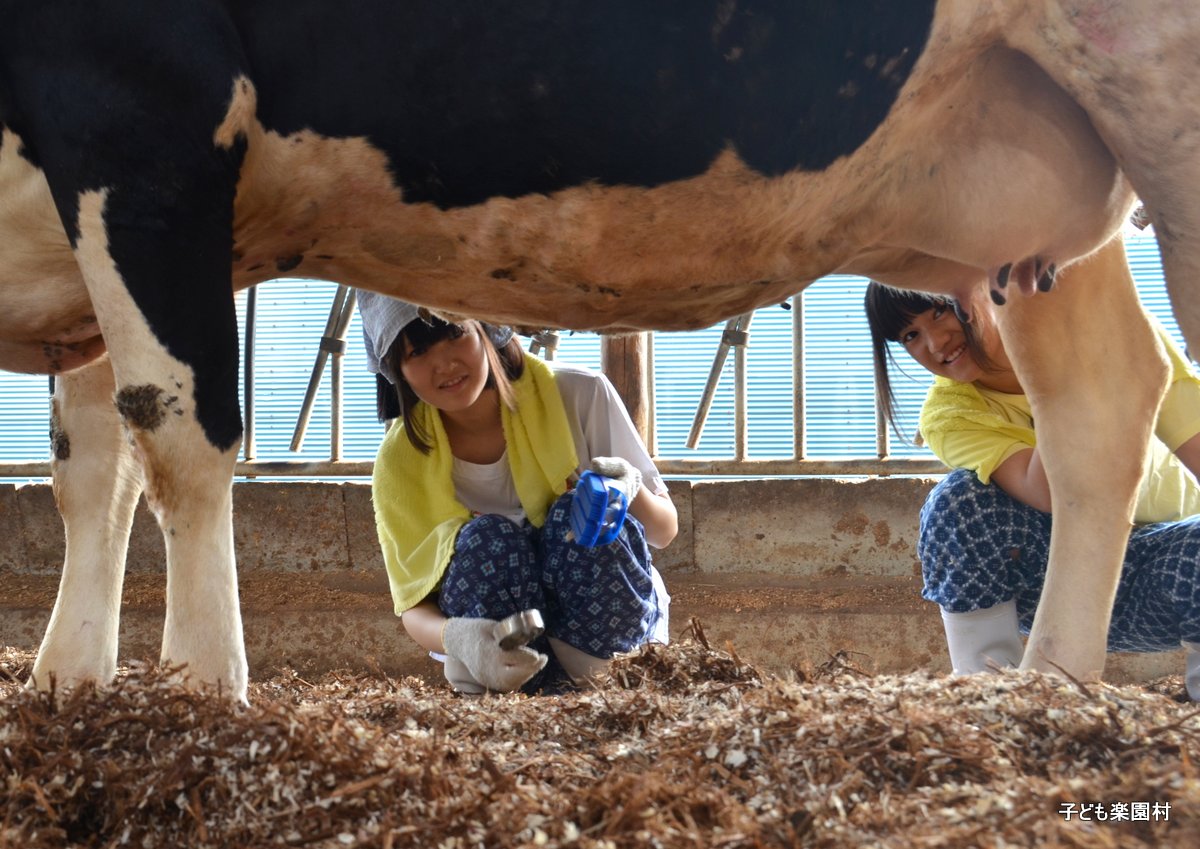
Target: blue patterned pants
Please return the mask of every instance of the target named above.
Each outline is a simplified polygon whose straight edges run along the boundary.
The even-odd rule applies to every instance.
[[[589,548],[567,541],[571,492],[555,501],[542,528],[538,529],[527,523],[521,526],[499,515],[482,515],[467,523],[456,538],[455,551],[442,582],[438,602],[446,616],[500,618],[528,608],[537,608],[543,613],[547,633],[530,645],[552,658],[545,670],[521,688],[527,693],[548,688],[565,675],[554,659],[547,638],[552,636],[596,657],[610,658],[614,653],[628,651],[648,641],[660,614],[660,601],[653,584],[650,553],[640,523],[629,514],[617,539],[606,545]]]
[[[1051,517],[1008,496],[999,486],[981,484],[974,472],[958,470],[951,473],[932,490],[921,511],[918,550],[924,577],[923,597],[951,612],[970,612],[1015,599],[1022,632],[1028,635],[1044,582],[1049,552]],[[1200,642],[1200,516],[1179,521],[1135,527],[1126,551],[1108,637],[1109,651],[1161,651],[1178,649],[1181,641]]]

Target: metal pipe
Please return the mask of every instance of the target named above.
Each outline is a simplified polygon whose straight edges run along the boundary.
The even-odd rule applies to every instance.
[[[656,458],[655,463],[661,474],[682,477],[722,476],[729,477],[878,476],[901,475],[931,476],[944,474],[949,470],[937,459],[896,458],[884,460],[869,458],[826,459],[797,461],[789,459],[715,459],[711,460]],[[368,478],[372,476],[373,461],[304,461],[270,461],[237,462],[234,474],[246,477],[303,477]],[[52,473],[50,461],[0,463],[0,479],[49,479]]]
[[[330,431],[330,457],[331,461],[337,462],[342,460],[342,431],[343,417],[342,413],[343,389],[342,363],[344,352],[333,354],[331,365],[331,408]]]
[[[898,458],[885,460],[861,458],[795,460],[787,459],[717,459],[709,460],[656,458],[655,463],[661,474],[686,477],[720,476],[753,477],[844,476],[943,475],[949,470],[937,459]]]
[[[343,306],[347,299],[350,287],[343,285],[338,285],[324,332],[322,336],[304,399],[290,446],[292,452],[300,452],[328,355],[339,347],[344,350],[344,341],[337,338],[336,331],[341,321]]]
[[[528,351],[535,355],[541,355],[544,360],[553,362],[561,337],[561,332],[554,330],[543,330],[532,334]]]
[[[254,388],[254,349],[256,317],[257,286],[251,286],[247,291],[245,313],[245,335],[243,377],[243,400],[244,418],[243,457],[245,461],[252,461],[256,458]]]
[[[339,462],[342,458],[342,439],[344,412],[344,393],[343,364],[345,352],[345,337],[356,306],[357,294],[355,289],[350,289],[343,304],[335,331],[337,346],[331,350],[332,357],[331,372],[331,423],[330,436],[331,440],[330,459]]]
[[[688,438],[685,443],[687,448],[695,449],[698,445],[724,366],[730,346],[744,345],[748,339],[748,329],[753,313],[746,313],[727,322],[699,403]]]
[[[890,441],[888,425],[878,394],[876,394],[874,406],[876,423],[876,439],[877,457],[882,460],[886,459],[890,453]]]
[[[746,343],[734,345],[734,457],[738,460],[745,460],[748,452],[747,371]],[[745,329],[748,331],[749,317],[748,313]],[[749,341],[747,332],[745,341]]]
[[[805,380],[804,311],[802,293],[792,297],[793,359],[793,426],[794,430],[793,459],[803,460],[806,455],[806,440],[805,407],[806,403]]]

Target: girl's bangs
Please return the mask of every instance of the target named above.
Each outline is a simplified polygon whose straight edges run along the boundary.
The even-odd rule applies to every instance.
[[[418,319],[410,322],[404,329],[401,334],[415,350],[426,349],[443,340],[459,338],[465,333],[465,328],[461,325],[449,323],[435,316],[430,316],[428,320],[424,319]]]
[[[870,288],[868,295],[871,302],[868,306],[868,313],[878,335],[887,340],[895,341],[899,339],[901,334],[912,322],[915,317],[938,306],[953,306],[950,298],[912,291],[897,289],[879,284]]]

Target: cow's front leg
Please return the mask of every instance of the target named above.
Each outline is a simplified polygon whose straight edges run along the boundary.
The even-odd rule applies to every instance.
[[[1137,298],[1119,237],[1091,256],[1066,269],[1054,291],[1031,298],[1015,297],[996,311],[1005,346],[1032,405],[1039,449],[1050,485],[1053,520],[1049,569],[1021,667],[1044,670],[1058,669],[1082,679],[1099,678],[1104,666],[1109,620],[1155,419],[1169,376],[1161,347]]]
[[[60,588],[29,684],[47,690],[53,681],[59,686],[70,686],[85,680],[110,681],[116,672],[120,604],[127,548],[134,512],[141,487],[141,471],[133,460],[113,402],[114,382],[107,356],[77,371],[57,376],[51,430],[54,496],[64,522],[66,549]]]

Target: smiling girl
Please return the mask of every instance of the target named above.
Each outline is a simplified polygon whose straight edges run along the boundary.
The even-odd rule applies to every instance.
[[[399,418],[381,444],[374,467],[373,492],[377,526],[396,611],[410,637],[444,663],[445,678],[460,692],[555,690],[568,681],[580,683],[603,668],[613,655],[652,640],[666,643],[669,598],[648,549],[667,545],[677,533],[677,514],[665,486],[613,387],[604,376],[579,367],[547,363],[523,352],[510,330],[472,321],[454,324],[421,314],[414,305],[362,291],[359,302],[370,367],[388,381],[380,397],[380,418]],[[568,538],[571,490],[579,474],[587,468],[619,481],[630,506],[619,535],[612,542],[587,549]],[[526,647],[500,648],[496,638],[496,621],[531,607],[541,611],[547,632]]]
[[[1047,478],[1039,455],[1032,411],[1003,346],[990,308],[976,306],[971,324],[961,322],[949,299],[894,289],[872,281],[864,300],[872,339],[878,402],[898,434],[889,370],[895,344],[935,376],[920,414],[919,437],[952,471],[931,492],[921,512],[918,551],[924,578],[923,597],[940,605],[953,670],[961,674],[1020,663],[1023,649],[1019,634],[1029,632],[1045,578],[1053,510]],[[1200,484],[1200,381],[1161,327],[1159,333],[1171,361],[1172,379],[1156,423],[1149,468],[1140,490],[1109,631],[1108,650],[1145,652],[1187,648],[1187,687],[1192,699],[1200,699],[1200,516]],[[1096,413],[1120,416],[1119,409]]]

